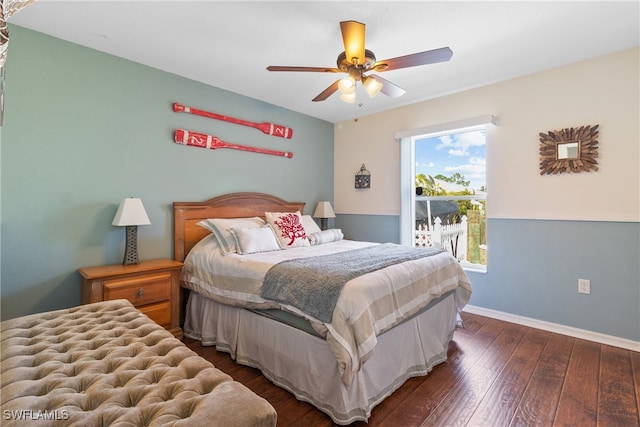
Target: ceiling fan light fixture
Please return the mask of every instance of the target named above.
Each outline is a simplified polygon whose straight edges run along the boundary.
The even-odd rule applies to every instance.
[[[383,85],[381,82],[371,77],[365,77],[363,80],[363,86],[371,98],[375,97],[380,91],[382,89]]]
[[[349,94],[343,93],[339,96],[341,100],[347,103],[355,103],[356,97],[355,90],[351,93],[347,93]]]
[[[449,61],[453,53],[449,47],[445,47],[377,61],[375,54],[371,51],[365,48],[365,24],[355,21],[340,21],[340,27],[343,41],[344,51],[339,54],[336,61],[336,68],[332,68],[297,66],[268,66],[267,71],[283,71],[337,73],[341,72],[348,75],[345,79],[336,80],[313,99],[312,102],[323,101],[339,91],[344,102],[355,103],[357,82],[360,81],[371,99],[381,92],[392,99],[403,95],[406,91],[393,83],[377,75],[367,76],[368,71],[383,72],[441,62]]]
[[[349,77],[344,77],[346,78],[341,79],[339,83],[338,87],[341,93],[346,95],[354,93],[356,89],[355,85],[356,81]]]

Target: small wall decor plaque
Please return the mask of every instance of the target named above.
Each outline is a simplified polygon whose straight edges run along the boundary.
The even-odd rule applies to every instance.
[[[582,172],[597,171],[598,143],[599,125],[591,126],[590,125],[577,128],[567,128],[559,130],[550,131],[546,134],[540,132],[540,175],[569,172],[577,173]]]

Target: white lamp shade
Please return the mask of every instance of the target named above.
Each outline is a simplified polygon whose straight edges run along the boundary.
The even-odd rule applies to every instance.
[[[365,78],[363,82],[363,86],[366,90],[370,97],[371,98],[375,97],[380,91],[382,89],[383,85],[381,82],[374,78],[376,76],[370,76]]]
[[[338,87],[341,93],[344,94],[351,94],[355,92],[356,88],[355,80],[349,77],[345,77],[339,81]]]
[[[329,201],[319,201],[312,217],[319,218],[335,218],[335,214]]]
[[[356,98],[355,93],[355,92],[347,94],[343,93],[340,95],[340,99],[347,103],[355,103]]]
[[[121,202],[111,225],[118,226],[150,225],[150,221],[142,203],[140,198],[124,198]]]

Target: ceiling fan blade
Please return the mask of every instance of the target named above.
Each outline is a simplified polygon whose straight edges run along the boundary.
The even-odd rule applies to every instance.
[[[367,77],[375,80],[382,84],[382,88],[380,90],[382,93],[392,98],[396,98],[401,96],[406,93],[406,91],[388,80],[376,75],[371,75]]]
[[[291,66],[268,66],[267,69],[269,71],[281,71],[304,72],[327,72],[336,73],[341,71],[336,68],[313,67]]]
[[[378,72],[388,71],[398,69],[411,67],[447,61],[451,58],[453,53],[449,47],[442,48],[426,51],[376,62],[371,68]]]
[[[354,21],[341,21],[340,26],[345,50],[346,58],[349,63],[354,63],[354,58],[357,58],[357,64],[364,64],[365,60],[365,24]]]
[[[334,93],[338,90],[338,87],[340,80],[337,80],[337,81],[327,88],[313,99],[312,101],[316,102],[325,100]]]

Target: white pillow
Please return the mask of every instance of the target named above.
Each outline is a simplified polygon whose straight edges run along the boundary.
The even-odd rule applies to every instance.
[[[254,218],[212,219],[208,219],[198,222],[197,225],[207,229],[215,235],[219,243],[221,252],[223,255],[227,255],[231,253],[237,253],[237,248],[235,240],[229,229],[234,228],[259,228],[264,226],[265,222],[259,217],[252,217]]]
[[[302,215],[301,217],[301,221],[307,235],[308,236],[313,233],[316,233],[321,231],[320,227],[317,224],[311,215]]]
[[[341,229],[330,229],[311,234],[309,237],[310,244],[313,246],[338,241],[343,239],[343,234]]]
[[[220,246],[216,237],[213,233],[208,234],[198,242],[194,245],[187,255],[186,259],[192,256],[192,254],[200,253],[206,253],[212,251],[220,252]]]
[[[241,255],[261,252],[274,251],[281,249],[271,226],[268,224],[263,227],[257,228],[232,228],[229,230],[234,237],[237,247],[237,253]]]
[[[281,248],[286,249],[296,247],[309,247],[310,245],[304,228],[302,224],[300,212],[293,213],[291,212],[266,212],[265,215],[267,223],[273,228]]]

